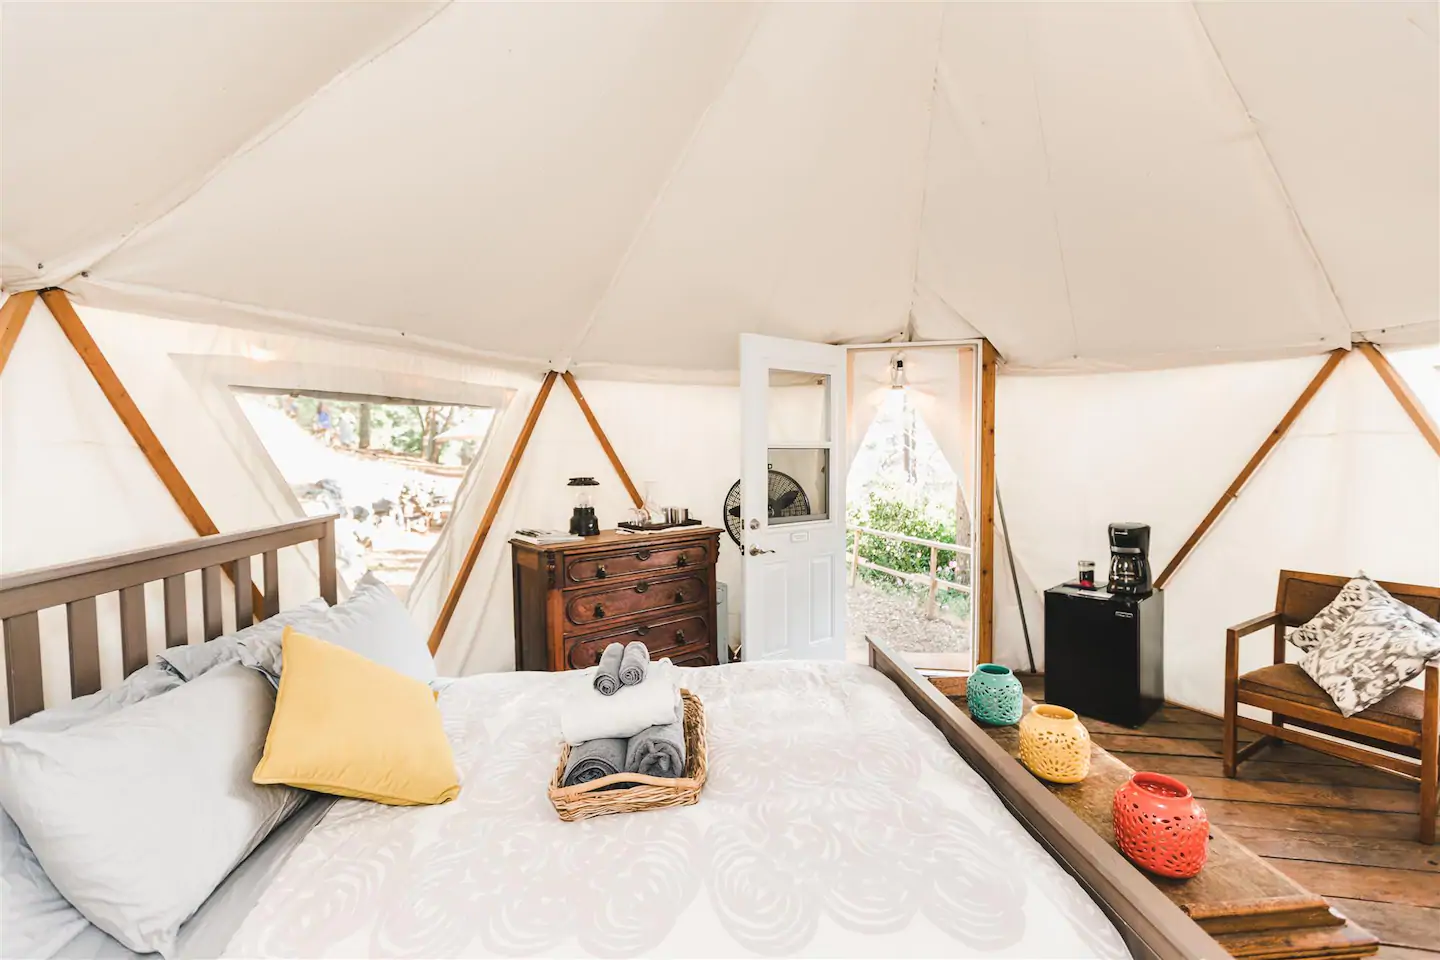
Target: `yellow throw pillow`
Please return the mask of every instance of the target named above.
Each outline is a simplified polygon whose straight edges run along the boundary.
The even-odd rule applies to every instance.
[[[286,784],[318,792],[397,805],[437,804],[451,800],[460,792],[453,755],[445,735],[435,696],[427,685],[338,646],[285,627],[282,639],[283,664],[275,707],[262,757],[251,778],[258,784]]]

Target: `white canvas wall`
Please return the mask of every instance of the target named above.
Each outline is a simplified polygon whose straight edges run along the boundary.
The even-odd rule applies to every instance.
[[[1311,358],[1155,372],[1069,377],[1000,377],[997,390],[997,473],[1009,520],[1037,660],[1043,659],[1041,590],[1073,577],[1077,559],[1107,563],[1106,523],[1118,520],[1150,522],[1157,575],[1318,369],[1322,359]],[[1171,700],[1219,712],[1225,627],[1272,609],[1278,571],[1283,568],[1350,574],[1362,568],[1377,578],[1422,583],[1440,583],[1440,464],[1365,360],[1349,356],[1174,578],[1166,594],[1166,694]],[[1020,666],[1026,658],[1003,546],[997,543],[997,655],[1001,662]],[[1269,644],[1262,639],[1245,648],[1244,670],[1262,665]]]
[[[462,599],[436,662],[442,672],[465,673],[513,669],[514,659],[509,547],[505,545],[511,531],[520,526],[567,527],[573,500],[565,481],[570,476],[594,476],[601,484],[596,490],[596,511],[603,528],[625,519],[631,502],[567,389],[558,382],[540,419],[494,529]],[[657,504],[685,506],[706,524],[721,526],[724,497],[739,475],[739,393],[735,387],[647,384],[612,381],[581,381],[582,391],[636,485],[651,479]],[[423,622],[431,624],[493,488],[493,479],[477,477],[476,496],[464,497],[444,540],[422,573],[411,601],[412,612]],[[737,631],[742,596],[738,550],[728,536],[721,536],[718,578],[731,586],[731,632]],[[497,475],[533,396],[534,389],[515,403],[508,422],[492,440],[492,456],[483,471]]]
[[[1044,630],[1038,592],[1073,575],[1076,559],[1106,560],[1105,523],[1124,518],[1153,524],[1156,567],[1163,566],[1322,362],[1311,358],[1166,371],[1054,377],[1001,376],[998,383],[997,466],[1038,655]],[[1167,693],[1174,700],[1218,710],[1224,627],[1269,608],[1280,567],[1349,572],[1361,568],[1381,578],[1440,583],[1440,466],[1366,362],[1348,358],[1259,473],[1179,573],[1167,595]],[[111,313],[81,306],[80,313],[172,456],[222,530],[242,529],[292,518],[297,509],[224,385],[262,376],[301,377],[311,389],[346,389],[463,400],[472,391],[495,391],[512,398],[466,487],[449,532],[412,591],[411,608],[422,625],[431,623],[535,393],[538,379],[411,352]],[[191,531],[43,307],[36,306],[0,383],[0,571],[8,572],[185,538]],[[598,509],[605,526],[623,518],[630,502],[567,390],[557,384],[439,657],[443,673],[468,673],[514,666],[507,534],[519,525],[564,526],[570,510],[569,475],[599,478]],[[656,501],[685,506],[714,524],[739,462],[738,390],[733,387],[581,380],[587,398],[636,483],[653,480]],[[997,544],[997,660],[1025,664],[1003,544]],[[727,537],[721,539],[720,578],[732,586],[732,630],[743,598],[737,552]],[[313,565],[294,555],[282,567],[282,591],[299,597],[314,589]],[[48,640],[44,652],[51,700],[64,699],[68,681],[63,647]],[[118,676],[117,638],[107,632],[102,664],[107,683]],[[1246,666],[1258,665],[1265,644],[1257,643]]]
[[[341,389],[469,402],[505,396],[531,381],[527,377],[410,353],[319,339],[260,333],[115,313],[79,305],[79,313],[126,388],[219,528],[230,532],[300,517],[300,510],[229,392],[227,383],[283,383],[295,378],[313,389]],[[37,300],[0,380],[0,574],[190,538],[194,533],[42,303]],[[68,698],[68,668],[59,626],[64,611],[48,613],[43,651],[49,702]],[[315,595],[313,551],[281,551],[281,600]],[[119,679],[118,635],[112,599],[102,601],[102,678],[108,683]],[[199,611],[198,577],[189,606],[193,618]],[[152,610],[152,650],[158,639],[158,607]]]

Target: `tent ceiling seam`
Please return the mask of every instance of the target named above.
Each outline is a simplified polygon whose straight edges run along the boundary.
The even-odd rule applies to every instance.
[[[38,287],[62,286],[79,275],[92,272],[106,260],[123,249],[132,241],[153,226],[180,210],[240,158],[259,148],[289,126],[309,109],[322,95],[391,51],[430,23],[452,4],[455,0],[440,0],[427,16],[352,63],[345,66],[303,99],[275,118],[261,130],[215,164],[187,191],[154,215],[133,226],[105,248],[90,254],[81,253],[69,258],[70,263],[34,284]]]
[[[712,111],[730,89],[741,65],[748,56],[760,26],[771,7],[768,3],[759,9],[749,32],[723,82],[701,112],[654,197],[641,218],[605,287],[563,358],[565,368],[570,367],[570,358],[576,357],[591,333],[605,304],[617,285],[635,251],[648,232],[649,226],[668,193],[669,189],[688,159],[693,147],[706,125]]]
[[[1262,154],[1305,248],[1324,283],[1326,289],[1344,326],[1343,330],[1338,332],[1343,346],[1349,344],[1353,327],[1331,277],[1295,204],[1257,122],[1228,68],[1195,1],[1190,0],[1189,6],[1202,35],[1244,116],[1246,122]]]
[[[916,223],[915,241],[910,298],[907,308],[906,339],[913,339],[915,305],[918,299],[919,272],[924,233],[924,225],[928,203],[928,192],[931,165],[933,161],[933,137],[936,119],[936,103],[939,96],[939,76],[948,5],[942,5],[937,26],[934,63],[932,73],[924,163],[920,185],[919,208]]]
[[[300,327],[299,333],[291,327],[273,331],[286,334],[333,338],[347,342],[346,335],[392,349],[407,349],[418,354],[529,371],[549,370],[545,360],[471,348],[454,342],[406,333],[396,328],[372,326],[318,317],[195,293],[150,285],[103,279],[91,276],[85,282],[87,286],[120,294],[148,298],[162,298],[173,302],[203,304],[259,320],[268,320]],[[221,326],[235,326],[222,320],[209,319],[205,321]],[[94,302],[97,307],[122,310],[126,307],[113,308]],[[184,311],[177,315],[171,315],[171,319],[184,319]]]
[[[1033,57],[1033,45],[1031,39],[1031,11],[1026,9],[1023,18],[1026,60],[1028,64],[1038,132],[1041,144],[1046,176],[1046,191],[1061,273],[1072,334],[1072,358],[1079,359],[1081,348],[1072,295],[1070,280],[1053,184],[1051,157],[1036,78],[1037,65]]]

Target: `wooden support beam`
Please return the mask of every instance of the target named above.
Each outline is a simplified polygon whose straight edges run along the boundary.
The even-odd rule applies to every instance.
[[[1157,589],[1165,587],[1184,561],[1233,500],[1237,498],[1242,488],[1279,442],[1348,353],[1346,349],[1337,349],[1330,352],[1325,362],[1276,426],[1268,435],[1237,476],[1153,583]]]
[[[491,529],[545,404],[559,374],[551,370],[544,379],[507,461],[468,550],[451,586],[429,638],[429,651],[434,655],[453,616],[461,595]]]
[[[583,414],[637,509],[645,504],[643,499],[621,462],[594,414],[581,392],[573,375],[567,371],[561,376],[574,397]]]
[[[0,306],[0,373],[2,373],[13,349],[36,296],[35,291],[24,291],[12,294]]]
[[[218,534],[219,530],[169,455],[81,320],[64,291],[53,287],[41,292],[40,297],[92,375],[95,381],[161,481],[197,534],[204,536]],[[251,587],[256,607],[260,606],[261,596],[252,582]]]
[[[976,572],[978,586],[976,618],[977,632],[975,654],[977,663],[989,662],[993,659],[994,626],[995,460],[995,394],[998,354],[988,340],[982,342],[981,369],[980,450],[977,535]]]
[[[1425,409],[1408,384],[1398,373],[1381,350],[1372,343],[1360,343],[1355,347],[1369,361],[1434,452],[1440,456],[1440,429]]]

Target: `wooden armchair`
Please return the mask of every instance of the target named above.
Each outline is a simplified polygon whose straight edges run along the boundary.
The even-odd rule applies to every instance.
[[[1275,610],[1227,629],[1223,773],[1234,778],[1238,764],[1266,743],[1282,739],[1341,758],[1380,767],[1420,780],[1420,842],[1435,843],[1437,804],[1437,774],[1440,770],[1440,667],[1433,661],[1424,668],[1424,690],[1404,687],[1364,711],[1347,718],[1338,711],[1328,694],[1295,664],[1285,663],[1285,628],[1303,624],[1335,598],[1348,577],[1281,570]],[[1273,664],[1239,675],[1239,648],[1242,637],[1273,627]],[[1391,595],[1433,617],[1440,618],[1440,587],[1419,586],[1378,581]],[[1272,711],[1270,723],[1238,715],[1241,703]],[[1241,727],[1263,735],[1243,749],[1237,749],[1237,734]],[[1318,737],[1294,728],[1319,731],[1347,742]]]

